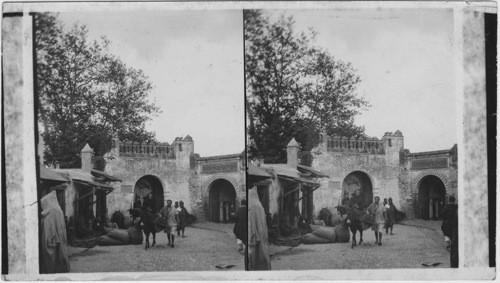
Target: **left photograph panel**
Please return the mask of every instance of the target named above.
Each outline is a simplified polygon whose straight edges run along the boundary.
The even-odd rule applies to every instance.
[[[48,10],[30,13],[3,13],[3,28],[4,118],[6,185],[3,206],[7,215],[6,238],[8,273],[75,273],[245,270],[245,245],[239,240],[246,231],[245,146],[243,45],[243,16],[241,10],[125,10],[96,12]],[[17,179],[16,171],[31,173]],[[36,226],[23,232],[18,226]],[[24,146],[16,149],[16,141]]]

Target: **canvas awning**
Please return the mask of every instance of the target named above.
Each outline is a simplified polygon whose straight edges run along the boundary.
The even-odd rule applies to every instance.
[[[122,180],[114,176],[108,174],[102,171],[93,169],[91,170],[91,174],[95,177],[103,178],[105,182],[106,181],[112,181],[122,182]]]
[[[305,178],[294,177],[283,175],[278,175],[279,178],[293,182],[300,183],[307,187],[311,187],[316,188],[314,187],[319,187],[321,184],[312,180],[304,179]]]
[[[324,177],[329,178],[329,176],[323,173],[313,169],[310,167],[302,165],[298,165],[297,168],[301,173],[306,173],[310,175],[312,177]]]
[[[261,166],[255,165],[250,163],[249,165],[248,163],[248,175],[265,178],[271,178],[272,176],[265,171],[266,170],[260,167]]]
[[[278,176],[284,176],[294,178],[299,178],[299,176],[300,172],[297,169],[289,167],[285,164],[275,164],[277,165],[271,164],[267,165],[266,163],[266,166],[270,166],[275,172]]]
[[[74,182],[87,186],[94,187],[98,190],[103,190],[107,192],[113,191],[114,188],[110,186],[101,183],[93,182],[93,181],[91,182],[83,180],[78,179],[74,179]]]
[[[62,183],[69,182],[69,180],[63,177],[56,172],[43,166],[40,166],[40,179],[43,181],[47,181],[53,183],[58,183],[58,184]]]

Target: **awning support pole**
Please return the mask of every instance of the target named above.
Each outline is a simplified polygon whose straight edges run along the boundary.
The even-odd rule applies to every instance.
[[[94,194],[95,190],[95,188],[93,187],[91,192],[88,193],[80,197],[77,201],[83,200],[82,199],[87,197],[93,194]]]
[[[300,187],[300,182],[299,185],[294,189],[286,193],[281,196],[283,198],[288,195],[291,194],[300,189],[301,185]]]
[[[311,190],[311,192],[313,192],[320,187],[317,187]],[[299,197],[299,202],[305,195],[304,193],[303,195],[300,199]]]

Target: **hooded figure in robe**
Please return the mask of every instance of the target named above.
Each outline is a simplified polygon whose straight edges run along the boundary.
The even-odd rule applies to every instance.
[[[42,223],[41,227],[42,231],[41,250],[41,273],[62,273],[70,271],[67,249],[67,238],[65,220],[64,215],[58,203],[56,195],[56,191],[52,191],[41,199],[42,215]]]
[[[256,187],[255,187],[248,191],[248,246],[249,270],[270,270],[271,268],[268,241],[268,232],[266,220],[266,215],[264,209],[260,203]]]

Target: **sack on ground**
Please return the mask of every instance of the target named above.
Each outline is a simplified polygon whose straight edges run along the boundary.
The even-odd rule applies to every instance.
[[[302,238],[302,242],[305,244],[323,244],[331,242],[327,239],[320,237],[317,236],[311,233],[306,233]]]
[[[335,227],[336,226],[340,224],[341,224],[341,220],[339,215],[337,214],[333,214],[331,217],[331,226]]]
[[[129,241],[129,235],[127,231],[128,230],[118,229],[114,229],[110,231],[105,235],[113,239],[115,239],[125,243],[128,243]]]
[[[350,236],[349,229],[339,226],[334,229],[336,236],[336,241],[340,243],[345,243],[350,241]]]
[[[313,220],[313,224],[319,226],[325,226],[325,224],[323,220]]]
[[[101,246],[105,246],[120,245],[124,245],[129,244],[122,241],[108,237],[107,235],[103,235],[97,239],[97,244]]]
[[[319,227],[312,231],[312,234],[316,236],[321,237],[328,240],[328,241],[332,243],[336,241],[336,236],[335,232],[333,228],[325,227]]]
[[[320,225],[318,225],[310,224],[311,230],[312,231],[319,227],[323,227]]]

